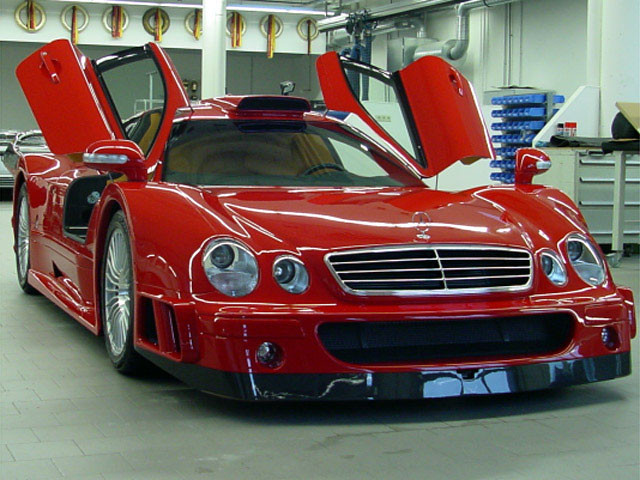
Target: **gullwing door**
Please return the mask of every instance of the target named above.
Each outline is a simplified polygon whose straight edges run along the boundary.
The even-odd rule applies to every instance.
[[[134,140],[148,156],[152,148],[163,149],[170,130],[175,110],[190,105],[179,77],[169,58],[161,48],[152,43],[122,51],[91,61],[67,40],[56,40],[44,46],[22,61],[16,70],[16,74],[36,119],[52,152],[58,154],[84,152],[89,145],[97,141],[117,138]]]
[[[393,73],[328,52],[317,60],[317,70],[325,102],[328,109],[355,113],[372,129],[409,161],[426,177],[433,177],[457,161],[469,163],[481,158],[494,158],[494,153],[476,101],[472,86],[458,71],[445,61],[437,57],[423,57],[403,69]]]
[[[67,40],[56,40],[42,47],[23,60],[16,69],[16,75],[33,113],[51,151],[56,154],[83,152],[90,143],[100,140],[116,138],[119,134],[115,120],[100,100],[104,95],[97,81],[91,61]]]

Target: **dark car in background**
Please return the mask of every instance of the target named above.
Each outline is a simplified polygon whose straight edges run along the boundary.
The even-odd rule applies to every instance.
[[[50,151],[40,130],[31,130],[22,132],[6,130],[0,132],[0,189],[6,189],[13,188],[14,181],[13,172],[17,169],[18,153],[24,154],[31,153],[46,153]]]

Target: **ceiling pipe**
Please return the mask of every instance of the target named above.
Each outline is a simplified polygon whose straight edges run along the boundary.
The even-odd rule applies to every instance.
[[[457,21],[457,37],[440,44],[438,48],[428,47],[424,49],[417,49],[414,55],[414,60],[429,55],[440,56],[448,60],[456,61],[462,58],[467,52],[469,45],[469,18],[471,10],[482,7],[493,7],[513,3],[520,0],[472,0],[456,5]]]
[[[451,6],[460,3],[460,0],[406,0],[406,1],[369,9],[366,11],[368,20],[373,21],[402,15],[410,12],[434,7]],[[318,21],[318,28],[320,32],[325,32],[340,29],[346,27],[349,18],[349,14],[342,14],[322,19]]]
[[[391,19],[375,23],[375,27],[368,33],[373,37],[394,32],[414,29],[418,29],[418,31],[424,31],[424,26],[420,20],[416,18],[404,17],[406,18],[395,19]],[[340,31],[331,31],[329,38],[328,45],[333,48],[340,48],[348,44],[353,42],[352,36],[344,30]]]

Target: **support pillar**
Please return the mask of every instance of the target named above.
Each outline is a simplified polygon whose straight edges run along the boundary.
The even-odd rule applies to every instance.
[[[226,73],[226,0],[203,0],[202,27],[202,59],[201,90],[203,99],[225,95]]]

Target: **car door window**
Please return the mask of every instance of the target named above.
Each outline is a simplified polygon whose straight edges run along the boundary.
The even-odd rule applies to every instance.
[[[123,126],[123,130],[126,136],[138,144],[145,153],[149,152],[156,137],[161,124],[165,94],[165,87],[160,73],[155,61],[142,49],[133,49],[121,53],[115,58],[107,57],[96,62],[96,69],[112,104],[112,108]],[[139,120],[132,126],[131,117],[138,116]]]
[[[411,137],[411,127],[410,120],[406,118],[400,103],[396,86],[392,76],[373,68],[367,68],[362,64],[344,62],[343,67],[354,95],[368,114],[408,153],[413,157],[417,157]]]

